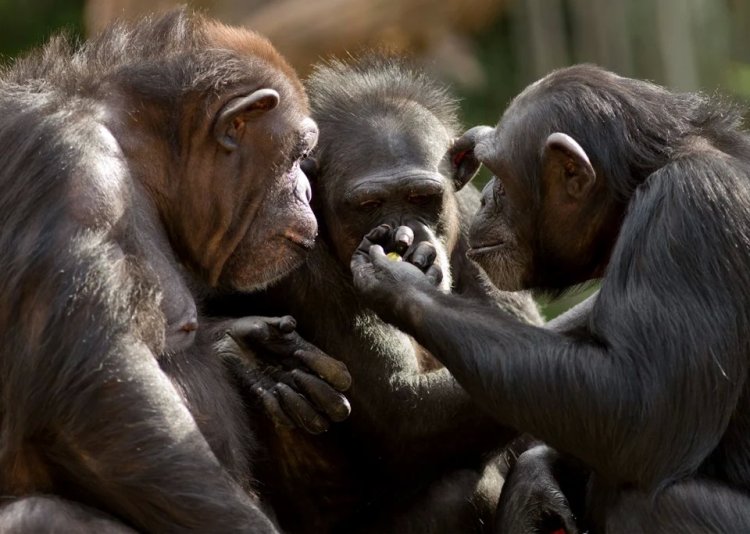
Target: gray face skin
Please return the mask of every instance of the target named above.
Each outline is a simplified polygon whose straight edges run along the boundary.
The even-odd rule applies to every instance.
[[[335,145],[326,146],[326,171],[327,183],[321,185],[322,216],[329,232],[336,256],[346,265],[363,236],[376,226],[387,224],[392,227],[409,226],[414,232],[414,242],[428,241],[435,245],[439,263],[448,271],[448,252],[456,241],[456,229],[445,222],[455,219],[456,207],[453,182],[447,176],[445,154],[451,140],[450,132],[434,115],[415,103],[409,101],[396,110],[388,109],[369,114],[360,124],[356,137],[340,135]],[[447,275],[443,283],[449,288],[451,278]],[[425,130],[432,133],[428,136],[424,135]]]

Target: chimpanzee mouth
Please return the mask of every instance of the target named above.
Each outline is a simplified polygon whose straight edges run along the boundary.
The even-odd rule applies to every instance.
[[[286,232],[283,237],[297,247],[302,249],[307,252],[313,249],[316,241],[314,237],[312,239]]]

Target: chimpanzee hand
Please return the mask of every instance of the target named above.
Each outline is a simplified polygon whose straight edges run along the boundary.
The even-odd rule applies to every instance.
[[[381,225],[370,231],[364,238],[355,252],[350,263],[355,287],[377,313],[387,313],[395,307],[399,298],[407,288],[418,288],[431,289],[440,284],[443,276],[441,267],[436,262],[436,248],[432,243],[425,241],[413,244],[414,234],[411,228],[403,225],[394,230],[389,225]]]
[[[242,382],[249,387],[260,400],[265,410],[276,426],[288,428],[298,426],[313,434],[324,432],[330,427],[330,421],[338,422],[347,418],[350,412],[349,402],[340,392],[346,391],[351,385],[351,376],[343,363],[330,357],[305,340],[295,331],[296,322],[290,315],[278,318],[262,317],[247,317],[227,322],[226,335],[219,343],[219,351],[230,360]]]

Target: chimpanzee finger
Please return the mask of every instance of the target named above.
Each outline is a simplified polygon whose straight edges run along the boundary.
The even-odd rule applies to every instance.
[[[279,318],[276,326],[281,333],[285,334],[293,332],[296,328],[296,320],[291,316],[287,315]]]
[[[429,241],[422,241],[415,245],[407,254],[404,259],[415,265],[424,272],[428,269],[427,268],[433,265],[437,256],[437,251],[435,246]]]
[[[366,253],[372,245],[377,244],[383,245],[388,243],[393,229],[387,224],[383,224],[376,227],[366,234],[357,250],[361,250]]]
[[[352,379],[347,367],[344,363],[329,356],[310,344],[310,349],[302,349],[295,351],[293,355],[301,361],[310,369],[334,388],[339,391],[347,391],[351,385]]]
[[[307,401],[304,397],[293,390],[288,386],[284,384],[277,384],[274,388],[274,392],[277,396],[284,410],[292,419],[299,426],[312,434],[319,434],[328,430],[329,424]]]
[[[403,255],[406,250],[412,245],[414,238],[414,232],[409,226],[399,226],[392,235],[393,235],[393,240],[392,247],[398,254]]]
[[[370,263],[369,252],[374,243],[386,243],[392,231],[389,225],[383,224],[371,230],[362,240],[353,254],[350,264],[350,268],[355,275],[359,272],[360,277],[362,273],[360,272],[361,266]]]
[[[233,320],[226,333],[241,346],[247,347],[245,340],[251,340],[261,342],[267,341],[275,335],[280,335],[289,333],[294,331],[296,327],[296,323],[295,318],[288,316],[275,317],[249,316]]]
[[[294,428],[297,426],[283,410],[276,396],[263,387],[257,387],[254,391],[255,393],[260,399],[265,411],[276,428]]]
[[[443,278],[443,272],[441,268],[438,264],[434,263],[426,270],[425,275],[432,285],[437,286],[440,284]]]
[[[322,411],[328,416],[331,421],[338,422],[342,421],[350,415],[351,409],[348,399],[330,387],[327,383],[320,379],[297,369],[293,369],[291,373],[296,386],[304,392],[308,397],[312,399],[318,409]]]
[[[375,244],[370,247],[369,252],[369,256],[373,263],[378,264],[383,264],[388,261],[387,257],[382,246]]]
[[[230,325],[226,330],[226,334],[236,342],[241,347],[247,347],[245,338],[257,340],[267,340],[271,334],[270,325],[261,317],[250,316],[237,319],[232,321]]]

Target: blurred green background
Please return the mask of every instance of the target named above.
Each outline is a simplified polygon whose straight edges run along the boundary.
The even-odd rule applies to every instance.
[[[79,35],[83,33],[83,22],[84,0],[33,0],[29,1],[13,0],[0,0],[0,52],[5,58],[12,57],[25,50],[45,40],[52,33],[61,28],[65,28]]]
[[[228,23],[248,26],[268,36],[303,76],[320,57],[347,53],[370,47],[385,47],[415,55],[431,73],[452,85],[461,99],[464,124],[495,123],[511,98],[531,82],[555,68],[579,62],[594,62],[624,75],[650,79],[674,89],[716,91],[742,101],[750,100],[750,0],[198,0],[186,3]],[[0,52],[7,62],[61,28],[85,38],[119,16],[129,18],[181,3],[171,0],[0,0]],[[552,303],[541,297],[545,314],[551,318],[590,292],[593,286],[572,292]],[[476,181],[479,187],[489,178],[482,173]]]

